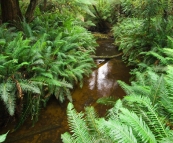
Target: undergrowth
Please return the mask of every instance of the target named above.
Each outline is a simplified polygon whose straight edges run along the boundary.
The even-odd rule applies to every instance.
[[[79,84],[82,86],[84,76],[88,76],[91,72],[91,70],[95,65],[90,55],[94,53],[96,44],[95,40],[91,33],[81,26],[75,24],[75,19],[71,16],[66,16],[50,13],[46,13],[41,16],[36,18],[33,22],[29,24],[24,21],[15,28],[8,28],[5,24],[1,26],[0,39],[0,47],[1,51],[0,58],[0,98],[4,103],[8,112],[11,116],[18,115],[20,119],[19,124],[15,127],[18,128],[29,115],[34,123],[38,120],[39,110],[45,105],[49,98],[53,95],[62,103],[66,98],[70,101],[72,101],[71,92],[70,92],[74,85]]]
[[[160,1],[156,0],[120,0],[121,4],[121,11],[118,23],[114,26],[113,31],[115,38],[115,43],[123,53],[123,60],[129,65],[133,65],[133,69],[131,72],[133,79],[129,85],[122,81],[118,81],[119,84],[126,93],[126,95],[123,99],[115,100],[111,97],[100,99],[96,102],[108,105],[112,105],[112,107],[107,113],[107,117],[99,117],[93,107],[86,107],[84,112],[78,113],[70,102],[67,109],[68,121],[71,133],[67,132],[61,135],[62,140],[64,143],[73,142],[81,143],[86,141],[92,143],[98,142],[101,143],[112,143],[116,142],[123,143],[144,143],[148,142],[153,143],[163,143],[167,142],[171,143],[173,139],[172,137],[173,133],[172,129],[173,125],[172,113],[173,95],[173,54],[172,23],[172,2],[168,0],[164,0]]]

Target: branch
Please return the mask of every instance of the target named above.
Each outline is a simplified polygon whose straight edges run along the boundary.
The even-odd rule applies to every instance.
[[[97,59],[109,59],[118,57],[122,55],[124,53],[120,53],[120,54],[109,56],[99,56],[91,55],[92,58]]]

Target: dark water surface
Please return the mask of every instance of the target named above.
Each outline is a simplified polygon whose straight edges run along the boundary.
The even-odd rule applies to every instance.
[[[73,103],[77,111],[83,111],[85,106],[93,105],[98,112],[100,116],[104,116],[107,109],[107,106],[102,105],[98,105],[96,102],[97,99],[104,96],[113,96],[118,98],[122,98],[125,94],[121,88],[117,85],[117,80],[122,80],[128,83],[130,77],[129,72],[130,69],[121,61],[121,56],[113,59],[108,60],[102,59],[97,59],[96,62],[98,64],[98,68],[93,71],[90,77],[84,78],[84,83],[82,88],[78,87],[78,86],[72,91]],[[68,131],[68,126],[67,122],[66,109],[68,102],[61,104],[53,97],[48,103],[47,107],[42,109],[39,117],[39,121],[32,128],[32,123],[29,119],[23,126],[16,131],[8,135],[5,143],[61,143],[60,135],[66,131]],[[106,55],[115,55],[119,53],[116,48],[113,44],[113,39],[103,39],[98,41],[99,45],[100,45],[97,49],[96,54],[101,56]],[[10,127],[9,128],[11,131]]]

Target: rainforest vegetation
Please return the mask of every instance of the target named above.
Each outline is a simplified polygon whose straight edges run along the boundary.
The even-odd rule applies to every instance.
[[[17,120],[15,131],[23,124],[27,118],[31,118],[34,126],[39,119],[39,109],[45,107],[47,102],[51,96],[55,96],[59,102],[70,100],[67,109],[68,122],[71,130],[61,135],[62,141],[65,143],[123,143],[154,143],[158,142],[163,143],[171,143],[173,139],[173,53],[173,0],[29,0],[0,0],[1,9],[0,42],[0,126],[7,124],[7,120]],[[122,59],[126,64],[133,67],[131,71],[131,84],[129,85],[122,81],[118,81],[119,85],[124,89],[126,95],[123,99],[119,99],[115,101],[110,98],[101,98],[96,102],[111,106],[106,117],[99,117],[93,107],[86,107],[84,112],[79,113],[74,109],[71,91],[77,83],[82,86],[84,76],[89,76],[95,65],[91,55],[94,55],[95,47],[97,46],[96,39],[92,33],[96,31],[105,33],[111,32],[115,40],[115,44],[123,54]],[[5,140],[7,133],[0,136],[0,142]]]

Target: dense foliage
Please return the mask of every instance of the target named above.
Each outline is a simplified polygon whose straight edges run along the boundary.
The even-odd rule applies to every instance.
[[[8,28],[6,24],[1,25],[0,40],[0,47],[1,51],[0,58],[0,96],[8,112],[11,116],[18,115],[20,119],[18,126],[23,123],[27,116],[30,114],[34,124],[38,119],[39,111],[41,107],[45,106],[49,98],[53,95],[62,103],[66,98],[72,101],[70,90],[72,89],[74,85],[78,83],[82,86],[82,80],[84,75],[89,75],[94,64],[93,60],[90,56],[91,52],[93,55],[96,44],[93,35],[84,28],[76,24],[78,22],[71,16],[67,16],[56,13],[45,13],[34,19],[34,21],[29,24],[24,21],[17,25],[17,28],[14,27]]]
[[[86,107],[84,113],[77,113],[72,103],[69,103],[67,110],[68,120],[72,135],[68,133],[61,134],[63,143],[93,143],[97,142],[110,143],[115,142],[128,143],[147,142],[154,143],[158,142],[163,143],[172,141],[173,115],[173,92],[173,34],[172,19],[173,9],[171,0],[85,0],[53,0],[48,3],[43,3],[43,1],[38,1],[38,7],[34,7],[35,11],[34,17],[23,17],[20,22],[15,22],[10,25],[4,23],[0,27],[0,98],[3,103],[1,110],[5,110],[10,116],[14,117],[18,116],[19,121],[16,129],[30,116],[34,123],[38,120],[39,110],[44,107],[51,96],[55,96],[62,103],[66,98],[70,101],[73,101],[70,92],[76,83],[82,86],[83,76],[89,75],[94,64],[93,60],[90,56],[94,51],[96,44],[94,37],[85,28],[104,32],[114,24],[112,29],[116,44],[123,53],[123,60],[134,67],[132,71],[133,80],[129,86],[122,81],[118,81],[119,85],[123,88],[127,95],[123,99],[115,101],[110,98],[103,98],[98,100],[99,103],[107,104],[111,103],[112,107],[108,112],[107,117],[99,117],[93,107]],[[26,1],[20,1],[21,10],[26,9]],[[0,140],[4,141],[7,134],[0,136]]]
[[[173,138],[172,137],[173,133],[172,129],[173,125],[172,115],[173,111],[172,109],[173,83],[173,69],[172,64],[173,60],[172,17],[172,1],[166,0],[159,1],[155,0],[121,0],[120,6],[121,8],[120,16],[117,24],[113,27],[113,31],[115,38],[115,43],[123,53],[123,60],[129,64],[134,66],[134,68],[131,72],[133,76],[133,80],[130,86],[122,81],[118,81],[119,85],[123,88],[127,95],[121,100],[113,101],[112,98],[103,98],[98,100],[98,103],[109,104],[114,105],[108,112],[107,117],[99,117],[92,107],[88,107],[85,109],[85,113],[77,113],[73,106],[70,102],[67,109],[68,120],[72,135],[68,133],[61,134],[62,140],[64,143],[71,142],[85,142],[86,140],[91,143],[98,142],[109,143],[116,142],[127,143],[131,142],[136,143],[147,142],[154,143],[158,142],[163,143],[168,142],[172,142]]]
[[[141,52],[146,52],[150,51],[155,50],[155,52],[160,52],[154,47],[159,46],[164,48],[167,44],[167,36],[173,36],[172,33],[172,2],[168,0],[156,1],[158,0],[142,0],[142,2],[138,0],[132,1],[134,0],[121,0],[122,2],[122,10],[124,14],[122,16],[119,20],[119,22],[114,26],[113,30],[116,41],[115,42],[124,53],[124,59],[127,60],[129,65],[138,64],[138,63],[143,61],[144,56],[140,56]]]

